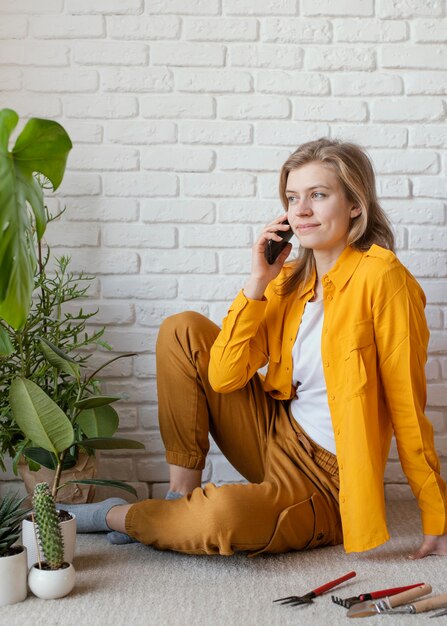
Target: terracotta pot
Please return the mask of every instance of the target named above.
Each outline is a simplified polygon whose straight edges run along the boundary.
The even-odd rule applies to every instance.
[[[80,452],[77,464],[72,468],[68,470],[64,470],[61,475],[60,485],[69,480],[84,479],[91,479],[95,478],[97,465],[96,458]],[[93,485],[83,485],[69,484],[57,491],[56,502],[73,503],[85,503],[94,501],[95,489]],[[31,471],[25,461],[21,460],[18,465],[18,470],[27,490],[28,494],[32,495],[35,484],[42,482],[46,482],[51,486],[53,482],[55,471],[42,466],[38,471]]]
[[[29,570],[28,579],[28,585],[33,594],[42,599],[54,599],[61,598],[69,594],[73,589],[75,582],[75,570],[72,564],[67,567],[56,570],[52,570],[40,569],[38,564],[34,564]]]
[[[22,550],[15,555],[0,557],[0,606],[14,604],[23,601],[27,596],[27,575],[28,571],[27,562],[27,549],[23,546],[14,546]]]
[[[44,558],[41,549],[38,553],[37,541],[34,529],[34,525],[31,520],[25,519],[22,523],[22,543],[27,549],[27,560],[28,568],[39,561],[39,556],[42,561]],[[64,560],[68,563],[72,563],[74,557],[76,544],[76,517],[72,515],[72,519],[60,522],[61,531],[64,544]]]

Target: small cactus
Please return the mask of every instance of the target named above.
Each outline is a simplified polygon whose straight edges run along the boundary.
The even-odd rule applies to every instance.
[[[64,546],[54,499],[47,483],[39,483],[34,486],[33,501],[34,511],[40,545],[46,562],[50,569],[59,569],[62,565],[64,561]]]

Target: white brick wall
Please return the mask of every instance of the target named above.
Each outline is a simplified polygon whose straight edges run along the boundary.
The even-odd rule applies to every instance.
[[[125,394],[121,407],[121,432],[145,441],[147,452],[102,455],[103,476],[132,480],[141,496],[165,494],[167,473],[157,426],[154,346],[161,319],[189,307],[219,322],[249,271],[250,247],[261,226],[281,210],[277,196],[278,169],[287,156],[299,143],[325,135],[359,142],[370,151],[377,169],[379,194],[398,234],[399,256],[420,281],[427,294],[427,317],[432,333],[428,365],[428,412],[434,424],[437,443],[447,476],[447,267],[446,178],[447,12],[445,0],[147,0],[4,0],[0,4],[0,106],[15,108],[22,118],[37,116],[56,118],[66,127],[74,142],[64,183],[50,207],[68,207],[62,219],[49,227],[47,237],[56,254],[71,253],[75,270],[83,269],[98,275],[87,309],[101,309],[96,321],[107,325],[106,337],[115,353],[136,351],[134,359],[118,361],[106,372],[108,392]],[[213,445],[204,477],[217,482],[239,479]],[[404,482],[394,448],[386,479],[391,484]],[[104,355],[93,356],[98,364]]]

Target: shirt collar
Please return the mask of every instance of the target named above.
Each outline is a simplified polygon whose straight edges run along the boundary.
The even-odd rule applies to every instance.
[[[341,290],[349,280],[363,257],[364,253],[349,246],[347,246],[337,260],[335,264],[326,275],[330,281],[334,284],[337,290]]]

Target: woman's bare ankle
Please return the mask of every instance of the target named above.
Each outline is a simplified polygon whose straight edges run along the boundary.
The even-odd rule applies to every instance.
[[[175,465],[170,465],[170,491],[184,495],[191,492],[194,489],[201,486],[202,470],[190,469]]]

